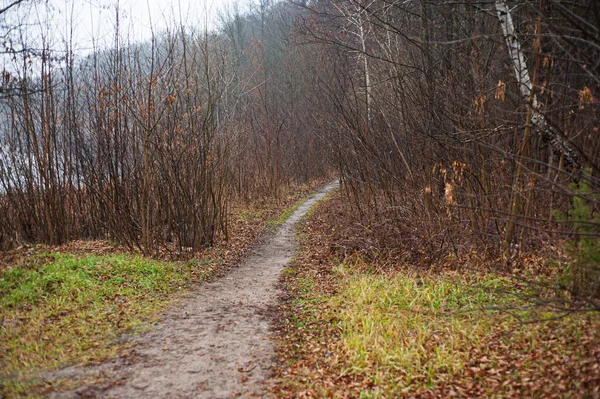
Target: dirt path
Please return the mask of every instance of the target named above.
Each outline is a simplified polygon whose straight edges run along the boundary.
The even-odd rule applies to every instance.
[[[143,337],[143,344],[135,359],[128,361],[113,361],[100,366],[102,374],[107,375],[112,382],[101,386],[80,388],[76,391],[59,395],[56,397],[157,398],[205,398],[262,397],[263,384],[269,377],[273,363],[274,349],[269,337],[270,322],[267,312],[269,307],[275,305],[279,294],[277,286],[281,272],[290,259],[295,247],[295,225],[315,203],[337,187],[337,181],[327,186],[300,206],[266,243],[261,246],[242,264],[223,277],[204,285],[181,304],[170,310],[152,332]],[[63,376],[68,376],[69,371],[65,371]]]

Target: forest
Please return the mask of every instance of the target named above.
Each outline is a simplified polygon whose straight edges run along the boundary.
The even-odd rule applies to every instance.
[[[3,1],[0,14],[3,66],[0,88],[0,304],[0,396],[20,398],[70,390],[74,383],[38,375],[71,364],[107,361],[122,349],[113,337],[131,332],[173,304],[179,289],[193,291],[243,261],[263,239],[276,232],[311,191],[336,178],[341,184],[297,223],[298,251],[279,278],[284,294],[272,323],[276,361],[264,392],[277,397],[600,397],[600,101],[600,3],[594,0],[261,0],[220,9],[211,29],[173,21],[168,29],[152,31],[151,40],[133,41],[124,27],[118,1],[108,7],[112,17],[110,46],[79,55],[72,36],[58,40],[45,33],[28,42],[28,24],[14,16],[52,5],[52,0]],[[77,297],[93,283],[69,288],[68,275],[84,270],[100,285],[121,279],[116,290],[141,275],[153,275],[142,296],[137,285],[100,297]],[[71,328],[94,340],[74,346],[58,337]],[[76,316],[98,300],[109,316]],[[126,392],[112,396],[95,388],[88,397],[135,397]],[[235,397],[229,394],[186,394],[182,397]],[[116,276],[119,263],[131,274]],[[79,305],[63,309],[65,297]],[[60,265],[66,274],[49,276]]]

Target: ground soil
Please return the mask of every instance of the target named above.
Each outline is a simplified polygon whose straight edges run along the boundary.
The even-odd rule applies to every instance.
[[[270,335],[271,327],[269,309],[276,305],[279,297],[278,281],[295,248],[295,226],[315,203],[337,187],[338,182],[328,185],[300,206],[280,228],[244,262],[219,278],[205,284],[163,315],[151,332],[143,336],[133,355],[124,356],[99,365],[67,368],[47,375],[48,379],[77,379],[92,375],[103,375],[102,383],[87,385],[68,392],[56,392],[49,396],[59,398],[221,398],[265,396],[267,382],[274,366],[274,350]]]

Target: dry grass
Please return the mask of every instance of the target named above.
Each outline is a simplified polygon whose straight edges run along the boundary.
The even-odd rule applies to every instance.
[[[409,391],[424,392],[434,387],[437,392],[453,386],[459,381],[487,396],[493,396],[503,384],[511,388],[523,382],[532,381],[532,391],[522,390],[517,391],[551,395],[554,389],[543,391],[549,387],[532,377],[569,365],[556,363],[548,350],[567,356],[570,362],[578,363],[580,359],[594,359],[593,344],[600,345],[597,332],[600,324],[596,313],[574,314],[559,320],[549,321],[557,314],[553,311],[538,307],[532,308],[518,297],[519,289],[513,291],[512,280],[487,275],[465,276],[449,273],[418,277],[403,272],[386,275],[371,275],[360,273],[344,272],[339,294],[331,297],[328,302],[339,319],[340,339],[338,349],[351,367],[347,372],[358,375],[368,375],[374,386],[364,390],[364,395],[380,392],[390,398]],[[529,362],[513,368],[502,362],[507,350]],[[565,380],[564,393],[580,391],[574,381]],[[529,324],[527,320],[545,320]],[[454,392],[460,392],[459,387],[454,387]],[[501,346],[492,346],[495,340]],[[545,349],[538,358],[539,349]]]

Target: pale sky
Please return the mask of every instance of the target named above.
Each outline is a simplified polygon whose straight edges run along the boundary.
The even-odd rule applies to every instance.
[[[45,36],[52,44],[51,48],[64,48],[64,41],[70,36],[69,32],[72,26],[76,52],[80,55],[87,54],[93,50],[95,41],[96,48],[111,47],[114,42],[116,11],[118,6],[120,17],[121,38],[133,42],[149,39],[152,34],[152,26],[156,33],[183,23],[185,26],[214,29],[218,24],[217,11],[237,3],[241,11],[247,10],[249,0],[177,0],[173,1],[159,0],[29,0],[19,6],[12,9],[3,16],[14,26],[18,23],[27,23],[27,28],[18,34],[31,45]],[[3,7],[15,0],[0,0]]]

